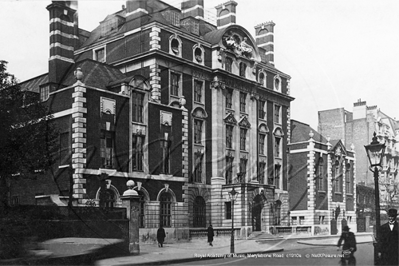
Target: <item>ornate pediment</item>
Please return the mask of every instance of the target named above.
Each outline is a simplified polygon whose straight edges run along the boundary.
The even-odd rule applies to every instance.
[[[245,116],[240,120],[239,125],[241,127],[248,128],[248,130],[251,126],[250,122],[248,120],[247,116]]]
[[[194,110],[193,109],[192,116],[192,117],[196,118],[205,119],[208,117],[206,112],[202,108],[198,107]]]
[[[236,125],[237,124],[237,120],[235,118],[233,113],[228,113],[226,117],[224,119],[225,123],[228,124]]]

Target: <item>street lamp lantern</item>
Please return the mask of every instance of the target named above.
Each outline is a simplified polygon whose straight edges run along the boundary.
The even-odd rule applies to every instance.
[[[380,143],[377,139],[375,131],[373,135],[372,141],[369,145],[365,145],[366,152],[369,159],[370,165],[370,170],[374,173],[375,195],[375,199],[376,223],[375,230],[376,238],[375,236],[376,241],[374,243],[374,264],[378,266],[378,259],[379,261],[378,254],[379,250],[378,249],[378,245],[380,233],[380,210],[379,187],[379,181],[378,179],[379,175],[379,171],[378,167],[382,167],[382,160],[384,156],[385,148],[385,143]]]
[[[380,166],[382,165],[382,161],[385,151],[385,147],[386,149],[385,143],[380,143],[377,139],[375,131],[373,135],[372,141],[369,145],[365,145],[366,152],[370,163],[370,167],[375,167]]]
[[[230,253],[234,253],[234,202],[236,199],[239,193],[234,188],[229,192],[229,196],[231,201],[231,216],[232,220],[231,237],[231,242]]]
[[[236,199],[239,193],[240,192],[238,192],[233,188],[229,193],[230,200],[234,202]]]

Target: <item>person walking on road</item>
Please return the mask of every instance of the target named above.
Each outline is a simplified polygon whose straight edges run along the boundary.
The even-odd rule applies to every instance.
[[[207,232],[208,242],[210,246],[213,246],[212,241],[213,243],[214,231],[212,225],[210,224],[207,230]]]
[[[158,245],[159,247],[163,247],[164,240],[166,236],[165,231],[161,223],[160,226],[157,231],[157,237]]]
[[[398,222],[396,221],[397,215],[397,209],[388,209],[388,222],[382,225],[380,229],[380,239],[378,239],[380,246],[379,257],[381,260],[381,265],[398,265],[398,240],[399,236],[398,231],[399,230],[398,226]]]
[[[347,226],[343,226],[343,231],[341,235],[337,244],[338,248],[340,248],[343,242],[342,251],[341,265],[356,265],[356,258],[354,257],[354,253],[357,249],[356,243],[356,239],[354,233],[349,231],[351,229]]]

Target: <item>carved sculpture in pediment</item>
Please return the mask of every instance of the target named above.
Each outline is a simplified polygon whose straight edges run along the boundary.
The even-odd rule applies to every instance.
[[[233,113],[229,113],[224,119],[225,123],[235,125],[237,124],[237,120],[235,118]]]
[[[252,54],[254,50],[254,48],[249,44],[248,43],[248,38],[246,37],[242,37],[238,34],[236,33],[232,33],[231,31],[229,32],[223,36],[224,46],[225,44],[226,48],[232,51],[236,54],[240,56],[244,56],[248,58],[252,58]]]
[[[251,126],[250,122],[248,120],[247,116],[244,116],[239,123],[239,126],[242,127],[246,128],[250,128]]]

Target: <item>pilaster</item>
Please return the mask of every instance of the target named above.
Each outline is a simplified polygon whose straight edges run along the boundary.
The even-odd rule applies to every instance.
[[[72,116],[72,123],[71,127],[72,131],[72,168],[75,172],[72,174],[73,180],[73,198],[78,199],[78,203],[82,203],[82,199],[86,193],[86,180],[82,174],[77,174],[77,169],[81,169],[86,168],[86,157],[87,153],[86,144],[86,122],[87,124],[86,116],[87,112],[86,103],[86,89],[83,83],[78,80],[75,84],[74,92],[72,95],[72,101],[73,99],[72,107],[73,111]]]

